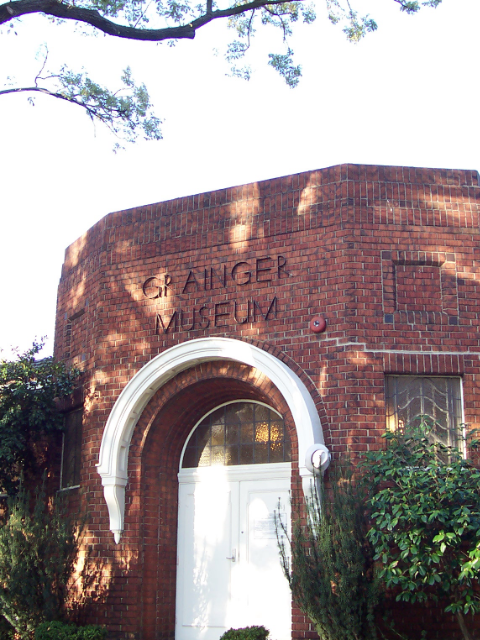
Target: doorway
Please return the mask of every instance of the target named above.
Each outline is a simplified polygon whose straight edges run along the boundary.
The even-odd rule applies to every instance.
[[[265,625],[275,640],[291,640],[291,599],[289,587],[280,564],[275,521],[281,518],[288,530],[290,526],[290,493],[291,471],[289,448],[281,416],[264,404],[242,401],[220,406],[203,418],[192,432],[184,451],[182,468],[179,473],[179,505],[177,558],[176,640],[218,640],[227,629],[256,625]],[[247,455],[251,464],[241,464]],[[219,451],[223,446],[223,462]]]

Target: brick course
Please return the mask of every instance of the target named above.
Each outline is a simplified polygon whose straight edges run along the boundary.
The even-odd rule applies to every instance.
[[[183,444],[194,424],[211,408],[230,399],[249,398],[266,402],[285,416],[296,462],[296,430],[284,400],[273,383],[248,366],[219,361],[199,365],[179,374],[153,396],[136,425],[130,446],[125,529],[120,545],[113,544],[101,482],[95,466],[107,417],[127,382],[153,357],[180,342],[207,336],[223,336],[253,343],[280,359],[303,380],[318,409],[327,445],[336,457],[347,450],[353,455],[382,446],[380,437],[385,427],[384,374],[462,375],[466,423],[477,428],[480,421],[479,301],[478,288],[480,190],[477,171],[344,165],[178,199],[107,215],[67,249],[59,287],[55,354],[85,370],[81,493],[89,515],[84,559],[93,578],[79,597],[78,616],[107,625],[112,638],[147,640],[174,638],[177,498],[176,474]],[[426,619],[434,637],[444,638],[435,610],[418,611],[419,630]],[[313,638],[308,622],[294,610],[293,638]],[[319,313],[328,320],[325,333],[313,334],[309,321]],[[300,491],[294,472],[293,489]]]

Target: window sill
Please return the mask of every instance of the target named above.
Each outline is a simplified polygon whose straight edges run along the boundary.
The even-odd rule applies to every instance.
[[[69,487],[61,488],[57,491],[57,493],[70,491],[75,489],[79,489],[80,488],[80,484],[76,485],[74,485]]]

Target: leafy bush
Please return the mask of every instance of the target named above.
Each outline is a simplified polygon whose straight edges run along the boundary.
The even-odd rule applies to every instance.
[[[29,493],[21,486],[18,495],[8,498],[6,514],[0,525],[0,613],[15,630],[17,638],[21,640],[30,638],[39,624],[46,620],[61,619],[63,612],[63,605],[67,590],[67,584],[73,570],[78,547],[78,536],[61,503],[57,502],[49,509],[43,485],[37,492],[32,511]]]
[[[269,635],[269,631],[263,626],[252,626],[238,629],[231,629],[227,631],[221,636],[220,640],[266,640]]]
[[[43,342],[34,342],[32,348],[21,354],[14,361],[0,360],[0,491],[15,493],[18,489],[20,468],[26,477],[37,478],[41,473],[39,462],[39,452],[43,451],[43,446],[38,447],[45,437],[63,429],[63,417],[57,410],[56,399],[66,397],[72,392],[80,372],[75,369],[68,369],[63,363],[54,361],[53,358],[35,359],[43,346]]]
[[[1,640],[14,640],[14,628],[8,622],[4,617],[0,616],[0,636]]]
[[[94,625],[90,625],[79,627],[75,625],[63,623],[59,621],[44,622],[35,630],[35,640],[103,640],[106,636],[106,628]]]
[[[284,544],[281,534],[278,536],[283,569],[290,586],[294,602],[313,623],[318,634],[322,640],[373,640],[376,636],[374,613],[379,597],[379,591],[373,568],[373,551],[366,538],[367,524],[364,512],[364,496],[353,481],[349,465],[342,468],[332,469],[331,493],[327,494],[322,479],[312,493],[312,498],[306,501],[306,520],[294,523],[291,539],[281,521],[277,522],[277,531],[287,538],[289,545]],[[292,566],[290,571],[288,545],[291,550]]]
[[[469,463],[458,449],[445,446],[434,439],[431,423],[421,417],[420,424],[407,426],[403,432],[385,433],[387,446],[384,450],[368,452],[363,463],[369,496],[368,504],[371,510],[371,526],[367,535],[375,550],[375,559],[379,566],[379,576],[386,588],[395,590],[397,601],[414,602],[443,599],[448,601],[445,611],[455,614],[464,637],[470,639],[464,614],[480,613],[480,600],[478,588],[480,573],[480,471]]]

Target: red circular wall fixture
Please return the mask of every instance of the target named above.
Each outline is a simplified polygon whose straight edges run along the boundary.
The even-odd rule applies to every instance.
[[[321,333],[325,331],[327,324],[325,319],[321,316],[314,316],[310,322],[310,328],[313,333]]]

